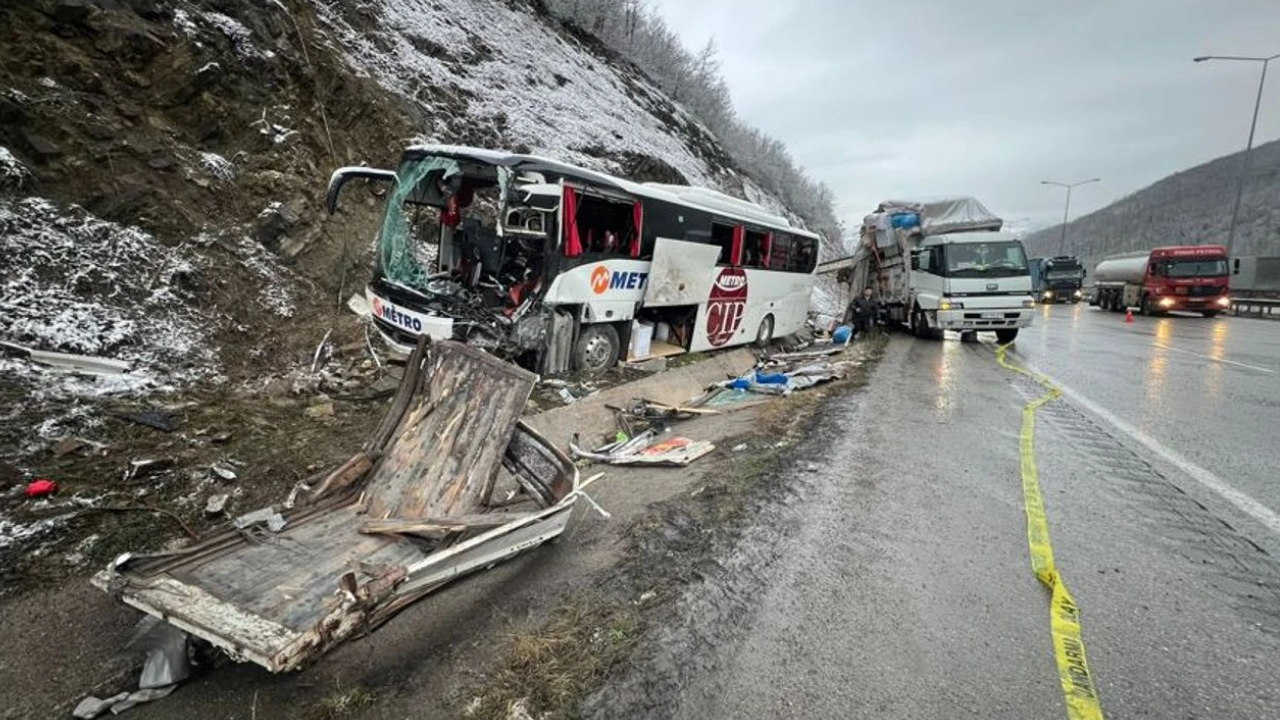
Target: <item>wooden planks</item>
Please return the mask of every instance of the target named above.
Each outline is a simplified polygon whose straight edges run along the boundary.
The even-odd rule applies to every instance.
[[[503,455],[535,384],[535,375],[461,343],[447,342],[432,346],[429,377],[374,470],[366,492],[366,510],[370,519],[414,520],[429,517],[447,517],[477,513],[488,501]]]

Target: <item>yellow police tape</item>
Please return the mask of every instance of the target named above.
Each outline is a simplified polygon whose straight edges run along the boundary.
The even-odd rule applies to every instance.
[[[1010,363],[1006,358],[1007,346],[997,348],[997,361],[1002,367],[1035,380],[1047,390],[1046,394],[1026,404],[1023,409],[1019,442],[1020,448],[1022,485],[1032,566],[1037,577],[1051,592],[1051,633],[1061,684],[1064,692],[1068,717],[1072,720],[1103,720],[1103,714],[1095,685],[1087,661],[1082,635],[1079,608],[1061,576],[1056,569],[1039,480],[1034,450],[1035,413],[1044,405],[1060,397],[1062,393],[1048,378]]]

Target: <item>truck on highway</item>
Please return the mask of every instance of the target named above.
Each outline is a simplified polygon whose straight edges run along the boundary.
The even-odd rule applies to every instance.
[[[953,197],[927,201],[886,201],[865,218],[860,233],[860,247],[854,265],[853,281],[856,289],[868,286],[875,288],[889,320],[906,326],[920,338],[937,339],[948,329],[967,334],[982,331],[994,332],[1001,343],[1013,342],[1021,328],[1031,325],[1034,308],[1031,278],[1024,247],[1017,237],[1000,231],[1004,221],[972,197]]]
[[[1147,251],[1116,255],[1103,260],[1094,271],[1095,283],[1090,304],[1119,313],[1136,306],[1143,315],[1162,314],[1173,311],[1195,312],[1207,317],[1213,317],[1230,307],[1227,248],[1218,245],[1160,247]]]
[[[1032,258],[1029,263],[1032,279],[1034,295],[1038,302],[1051,303],[1065,302],[1075,304],[1083,298],[1082,286],[1086,273],[1079,258],[1070,256],[1055,256],[1044,258]]]

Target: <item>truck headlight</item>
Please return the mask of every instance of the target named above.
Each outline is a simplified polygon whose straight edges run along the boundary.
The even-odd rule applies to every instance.
[[[946,311],[956,309],[963,309],[964,306],[962,302],[944,300],[939,303],[939,310]]]
[[[1022,302],[1022,308],[1035,308],[1035,299],[1024,299]]]
[[[1217,300],[1217,304],[1222,307],[1230,307],[1230,298],[1227,296],[1222,296]]]
[[[1077,289],[1074,293],[1074,298],[1079,299],[1081,299],[1083,296],[1082,290]]]
[[[1175,305],[1175,301],[1173,298],[1165,297],[1159,301],[1159,305],[1163,308],[1167,308],[1171,307]]]

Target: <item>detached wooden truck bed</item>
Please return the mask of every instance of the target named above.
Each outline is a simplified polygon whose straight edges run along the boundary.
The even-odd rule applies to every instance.
[[[180,551],[149,555],[123,555],[92,582],[126,603],[208,641],[236,657],[278,672],[298,669],[356,633],[375,627],[400,609],[467,572],[486,567],[558,536],[565,528],[577,496],[579,473],[566,455],[518,420],[536,380],[532,374],[453,341],[428,346],[425,340],[412,354],[391,408],[361,453],[327,474],[314,478],[299,507],[281,513],[285,526],[276,532],[255,526],[229,530]]]

